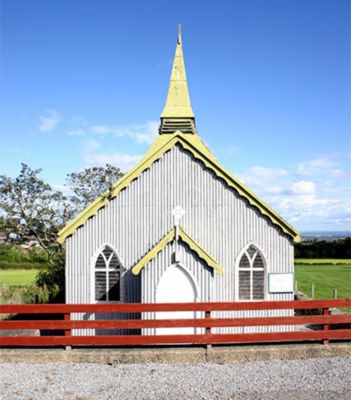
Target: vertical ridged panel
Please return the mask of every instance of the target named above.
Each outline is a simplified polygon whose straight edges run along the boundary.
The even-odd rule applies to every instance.
[[[209,281],[200,279],[201,297],[213,301],[235,301],[235,268],[240,252],[251,242],[260,249],[266,262],[266,273],[275,272],[293,272],[293,247],[291,239],[267,218],[263,216],[233,189],[229,187],[201,162],[195,159],[192,154],[177,145],[168,152],[99,211],[71,236],[66,241],[67,253],[66,268],[67,276],[67,303],[88,303],[94,301],[91,291],[92,271],[97,253],[105,244],[109,244],[118,254],[125,270],[122,286],[122,297],[125,302],[153,301],[156,284],[165,268],[171,264],[171,245],[155,258],[139,276],[131,275],[131,269],[140,258],[146,253],[171,229],[173,222],[171,212],[175,206],[179,205],[186,211],[180,222],[185,231],[221,264],[224,270],[223,275],[209,274]],[[293,294],[266,294],[266,300],[292,300]],[[191,266],[196,258],[190,250],[189,254],[183,257]],[[260,316],[262,312],[252,311],[245,316]],[[221,312],[222,316],[230,314]],[[223,328],[221,332],[230,331]],[[142,277],[142,291],[140,277]]]

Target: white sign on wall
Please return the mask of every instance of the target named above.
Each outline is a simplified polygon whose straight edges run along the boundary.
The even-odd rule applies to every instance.
[[[269,283],[268,281],[269,287],[269,292],[272,293],[286,293],[293,292],[294,290],[294,274],[292,273],[270,273],[269,275],[268,273]]]

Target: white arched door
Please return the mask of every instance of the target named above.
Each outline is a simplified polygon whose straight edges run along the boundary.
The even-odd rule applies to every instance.
[[[156,291],[156,303],[166,303],[195,302],[197,295],[195,285],[190,275],[182,268],[173,264],[165,271],[158,284]],[[195,318],[195,312],[181,311],[183,312],[156,312],[156,319],[176,319]],[[194,328],[185,328],[156,328],[156,334],[162,335],[185,334],[192,334],[196,332]]]

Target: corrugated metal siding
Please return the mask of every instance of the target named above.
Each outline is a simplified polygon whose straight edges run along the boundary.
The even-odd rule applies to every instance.
[[[267,272],[293,272],[293,247],[291,239],[240,196],[223,181],[179,145],[176,145],[116,197],[70,237],[66,240],[67,254],[67,303],[86,303],[93,302],[93,296],[91,292],[91,273],[98,252],[106,243],[115,249],[126,271],[123,298],[125,302],[141,302],[141,288],[140,277],[133,276],[130,271],[137,261],[161,239],[170,229],[174,223],[171,212],[175,206],[180,205],[186,212],[181,221],[181,225],[190,236],[195,240],[221,264],[225,273],[213,276],[211,301],[235,301],[235,264],[242,249],[251,242],[261,250],[267,265]],[[150,280],[151,287],[166,266],[171,265],[171,260],[166,259],[167,250],[154,260],[147,269],[146,278]],[[267,294],[266,300],[292,300],[292,294]],[[144,292],[144,301],[152,301],[151,293]]]

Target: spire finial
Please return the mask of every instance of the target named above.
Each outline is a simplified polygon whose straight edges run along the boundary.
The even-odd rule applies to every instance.
[[[176,50],[174,58],[168,94],[165,106],[161,115],[161,119],[170,118],[186,118],[193,119],[195,118],[191,107],[190,98],[187,83],[184,62],[182,44],[181,26],[179,23],[178,30],[178,34]]]
[[[178,37],[177,42],[178,44],[182,44],[182,33],[181,24],[179,24],[178,27]]]

